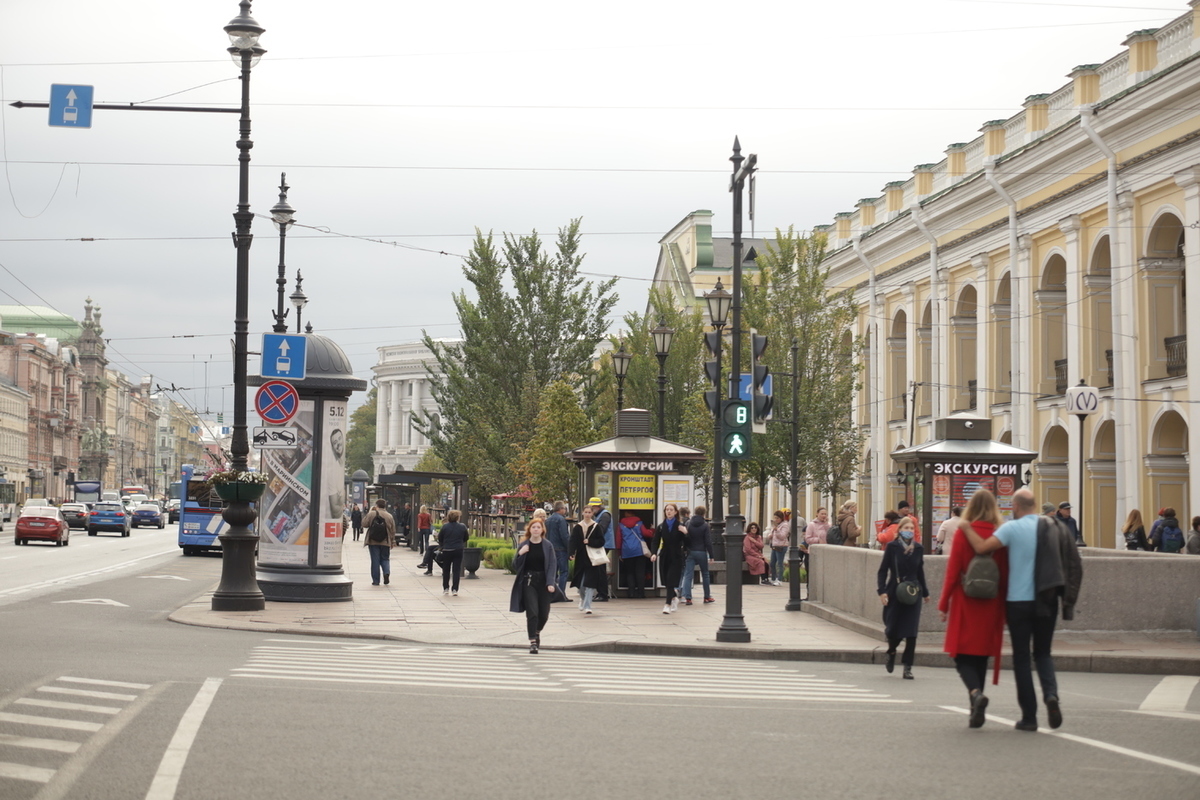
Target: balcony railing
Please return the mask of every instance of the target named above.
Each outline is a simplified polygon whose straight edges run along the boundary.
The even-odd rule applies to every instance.
[[[1187,375],[1187,335],[1165,337],[1164,342],[1167,354],[1167,375],[1172,376]]]
[[[977,380],[969,380],[968,385],[969,403],[968,408],[973,409],[977,409]]]
[[[1055,394],[1065,394],[1068,387],[1067,369],[1068,365],[1068,359],[1060,359],[1054,361],[1055,379]]]
[[[1107,367],[1107,387],[1114,387],[1113,353],[1112,348],[1105,351]]]

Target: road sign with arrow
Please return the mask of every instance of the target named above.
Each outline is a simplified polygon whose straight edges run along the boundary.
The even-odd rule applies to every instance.
[[[70,85],[52,84],[49,106],[49,125],[59,127],[90,128],[93,106],[94,87],[87,85]]]
[[[260,375],[264,378],[292,381],[303,381],[306,375],[307,336],[300,334],[264,333],[263,337]]]

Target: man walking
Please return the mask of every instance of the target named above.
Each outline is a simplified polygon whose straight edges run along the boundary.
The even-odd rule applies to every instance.
[[[1059,504],[1056,515],[1058,519],[1067,529],[1072,535],[1074,541],[1077,546],[1085,546],[1077,522],[1071,515],[1072,505],[1065,501]]]
[[[1052,640],[1058,613],[1057,593],[1048,609],[1043,599],[1039,613],[1038,580],[1047,564],[1039,564],[1039,519],[1048,527],[1057,523],[1037,515],[1035,498],[1029,489],[1021,488],[1013,496],[1014,519],[1001,525],[989,539],[982,539],[965,523],[960,528],[977,554],[986,554],[1004,547],[1008,548],[1009,573],[1006,612],[1011,641],[1013,669],[1022,716],[1015,726],[1020,731],[1037,731],[1037,698],[1033,682],[1030,647],[1032,641],[1033,653],[1051,728],[1058,728],[1062,723],[1052,651]],[[1060,562],[1058,572],[1061,581],[1062,566]],[[1050,533],[1058,532],[1051,526]]]
[[[546,525],[546,539],[551,543],[557,562],[557,584],[561,593],[565,598],[568,578],[569,550],[569,527],[564,515],[565,503],[558,500],[553,507],[553,513],[548,517]]]
[[[381,571],[384,585],[390,583],[390,549],[396,546],[395,535],[395,522],[393,516],[386,510],[387,502],[380,498],[376,503],[376,507],[369,512],[362,521],[366,531],[366,538],[364,545],[368,547],[370,556],[372,585],[379,586]]]

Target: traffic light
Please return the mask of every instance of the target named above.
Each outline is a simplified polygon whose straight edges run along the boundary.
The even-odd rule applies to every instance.
[[[754,332],[751,336],[752,352],[752,387],[753,417],[755,423],[764,423],[771,413],[773,406],[773,395],[769,393],[770,371],[766,365],[760,362],[768,344],[768,337]]]
[[[706,404],[715,418],[720,412],[720,393],[721,385],[720,366],[721,336],[719,332],[714,331],[705,333],[705,344],[713,359],[705,362],[704,366],[706,374],[713,386],[713,390],[706,391],[705,396]]]
[[[742,400],[726,400],[723,405],[722,418],[722,427],[721,454],[724,459],[734,461],[750,458],[752,454],[752,429],[751,404]]]

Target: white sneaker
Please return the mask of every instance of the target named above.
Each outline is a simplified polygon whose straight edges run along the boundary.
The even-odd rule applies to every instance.
[[[664,606],[662,613],[665,614],[670,614],[672,611],[671,604],[667,602]]]
[[[776,586],[780,586],[782,585],[782,581],[777,579],[772,581],[772,585]]]
[[[453,596],[458,596],[458,592],[459,591],[455,590],[451,592],[452,597]]]
[[[449,590],[444,590],[443,592],[443,596],[447,596],[450,594]]]
[[[589,608],[584,611],[585,615],[592,615],[593,613],[592,609],[590,608]]]
[[[670,607],[671,613],[678,609],[679,601],[678,597],[671,599]]]

